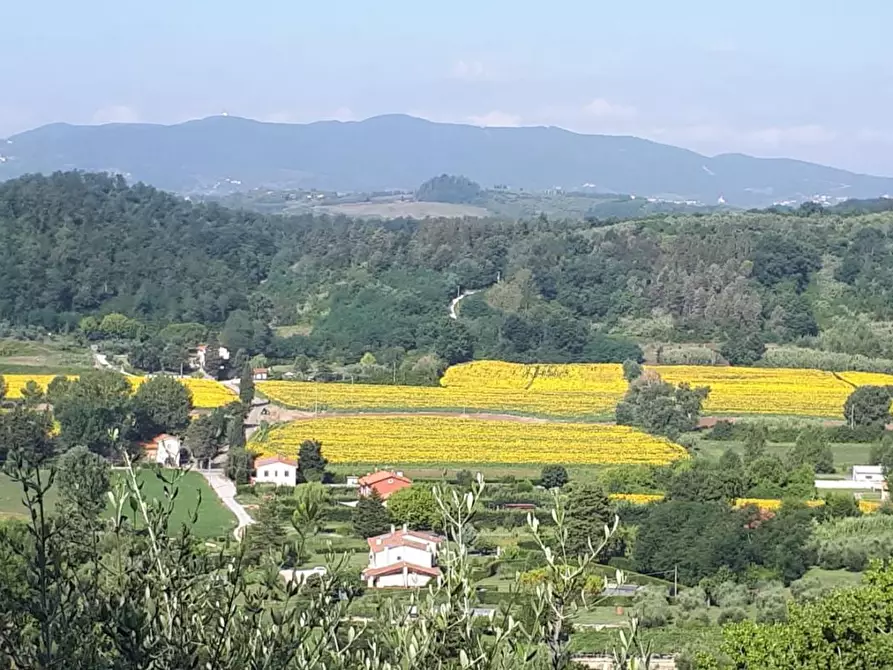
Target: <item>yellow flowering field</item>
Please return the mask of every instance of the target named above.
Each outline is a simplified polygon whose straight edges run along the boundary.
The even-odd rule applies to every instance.
[[[520,364],[495,361],[476,361],[451,367],[445,373],[438,387],[420,387],[271,381],[258,383],[258,389],[275,402],[294,408],[351,411],[377,410],[390,411],[484,411],[568,417],[590,417],[610,414],[627,389],[620,364]],[[855,372],[837,373],[805,369],[757,368],[697,366],[648,366],[665,380],[675,384],[687,382],[694,386],[708,385],[712,390],[704,406],[705,413],[735,415],[766,414],[841,418],[844,402],[856,385],[893,385],[893,375]]]
[[[4,375],[0,374],[4,379],[7,387],[6,398],[13,399],[20,399],[22,390],[28,381],[33,380],[45,391],[47,386],[55,377],[54,375],[22,375],[18,374],[12,375]]]
[[[762,510],[768,510],[772,511],[780,509],[782,505],[782,500],[778,499],[741,498],[740,498],[735,500],[735,507],[740,508],[750,505],[755,506]],[[810,500],[805,503],[808,507],[821,507],[825,505],[825,500]]]
[[[270,429],[263,442],[253,442],[250,448],[264,455],[295,455],[301,442],[310,439],[321,440],[326,458],[335,463],[368,463],[391,464],[418,463],[496,463],[507,464],[530,463],[603,464],[616,463],[663,464],[689,457],[684,448],[663,438],[654,437],[628,427],[605,424],[558,423],[531,423],[518,421],[426,416],[408,417],[369,416],[333,417],[293,421]]]
[[[179,381],[192,391],[193,403],[196,408],[209,409],[225,405],[237,399],[236,395],[229,389],[217,381],[205,379],[181,378]],[[56,376],[52,375],[37,375],[17,374],[15,375],[2,375],[7,385],[7,392],[6,397],[13,399],[21,399],[21,390],[29,380],[34,380],[45,392],[48,385]],[[147,379],[144,377],[127,377],[128,382],[135,389]],[[76,379],[77,375],[71,375],[69,379]]]
[[[647,366],[667,381],[675,384],[686,382],[694,386],[710,385],[711,391],[704,408],[706,413],[737,414],[767,414],[840,417],[845,401],[856,385],[893,385],[893,375],[858,372],[836,373],[805,369],[681,366]],[[573,364],[563,365],[519,364],[490,361],[478,361],[448,368],[441,381],[443,387],[481,390],[498,388],[527,390],[530,394],[542,391],[590,394],[597,395],[602,406],[614,406],[624,393],[626,385],[620,364]]]
[[[617,493],[608,495],[611,500],[628,502],[634,504],[640,505],[663,500],[665,496],[662,494],[646,494],[624,493]]]
[[[390,411],[423,411],[496,412],[543,415],[561,417],[582,417],[612,413],[618,398],[623,394],[553,392],[539,393],[521,390],[481,387],[477,389],[460,387],[456,388],[302,382],[264,381],[257,383],[256,389],[275,402],[288,407],[309,411],[365,411],[369,410]]]

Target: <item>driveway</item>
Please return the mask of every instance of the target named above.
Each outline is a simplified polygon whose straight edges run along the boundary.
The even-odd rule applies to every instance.
[[[235,484],[224,475],[223,471],[213,470],[198,470],[205,478],[211,487],[225,505],[234,513],[238,521],[238,526],[234,531],[234,535],[237,540],[241,540],[246,527],[254,523],[254,521],[245,509],[235,498],[237,489]]]

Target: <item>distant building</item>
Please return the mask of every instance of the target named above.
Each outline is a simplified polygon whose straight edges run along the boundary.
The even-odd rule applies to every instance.
[[[266,457],[257,459],[254,464],[256,473],[254,482],[260,484],[274,484],[278,486],[295,486],[297,482],[296,474],[298,469],[298,464],[296,460],[278,456]]]
[[[356,487],[359,486],[359,482],[360,478],[354,475],[349,475],[351,476],[346,476],[345,482],[346,486]]]
[[[852,468],[852,481],[862,483],[876,483],[879,485],[885,481],[884,470],[883,466],[877,465],[868,466],[860,465],[854,465]]]
[[[152,460],[164,467],[179,467],[182,462],[181,456],[182,452],[182,444],[180,438],[167,434],[160,434],[142,445],[147,460]]]
[[[268,379],[269,375],[269,368],[254,368],[252,371],[253,380],[258,381],[264,381]]]
[[[393,494],[398,491],[411,486],[412,482],[409,478],[405,477],[402,472],[382,471],[376,471],[358,479],[359,488],[359,495],[364,498],[371,495],[375,490],[384,501]]]
[[[420,531],[409,531],[405,525],[398,531],[393,525],[391,532],[379,536],[368,538],[369,550],[369,565],[361,575],[369,588],[418,588],[426,586],[432,579],[441,577],[441,572],[437,564],[437,554],[439,545],[444,541],[443,537]]]
[[[196,349],[196,360],[201,368],[205,368],[205,358],[207,350],[207,344],[199,344]],[[227,361],[230,359],[230,352],[226,347],[220,346],[218,352],[219,356],[222,360]]]

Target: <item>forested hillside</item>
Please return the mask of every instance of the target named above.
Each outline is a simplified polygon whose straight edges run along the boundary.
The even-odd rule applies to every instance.
[[[735,363],[750,363],[761,357],[765,343],[798,346],[769,353],[779,365],[778,356],[823,358],[825,367],[853,367],[852,355],[893,359],[890,323],[893,310],[893,213],[827,212],[815,207],[789,212],[718,213],[704,216],[664,216],[612,224],[574,220],[448,220],[361,222],[339,217],[275,217],[195,204],[147,187],[104,176],[62,173],[47,177],[32,176],[0,184],[0,321],[55,330],[76,329],[83,316],[120,312],[142,324],[135,337],[149,340],[165,325],[195,321],[222,333],[224,342],[283,362],[301,355],[331,363],[355,363],[368,351],[381,361],[398,362],[406,356],[434,353],[447,364],[473,357],[528,361],[608,361],[640,356],[640,346],[661,344],[665,362],[674,362],[672,343],[709,343]],[[458,320],[448,319],[448,304],[459,290],[480,290],[458,303]]]

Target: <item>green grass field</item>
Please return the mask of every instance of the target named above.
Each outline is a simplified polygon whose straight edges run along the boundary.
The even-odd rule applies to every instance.
[[[835,469],[842,474],[847,474],[853,465],[869,463],[871,444],[861,443],[832,443],[831,447],[834,458]],[[696,442],[694,452],[698,454],[713,458],[718,458],[727,450],[731,448],[740,454],[743,450],[743,443],[734,441],[712,441],[703,439]],[[793,443],[771,443],[766,447],[769,454],[783,457],[793,447]]]
[[[60,340],[51,340],[40,342],[0,339],[0,374],[53,374],[74,373],[92,368],[92,355],[87,349],[74,343]]]
[[[200,474],[192,472],[186,472],[178,485],[179,490],[170,524],[170,531],[175,531],[188,521],[198,502],[199,492],[202,498],[197,522],[192,528],[197,537],[207,538],[227,535],[236,527],[236,519],[222,503]],[[0,474],[0,517],[27,519],[27,510],[22,501],[21,487],[4,474]],[[148,500],[164,499],[164,483],[150,470],[138,470],[137,475],[143,485],[143,492]],[[58,500],[58,496],[55,487],[48,494],[49,508],[53,508]],[[117,479],[124,475],[116,470],[113,474],[113,488]]]

